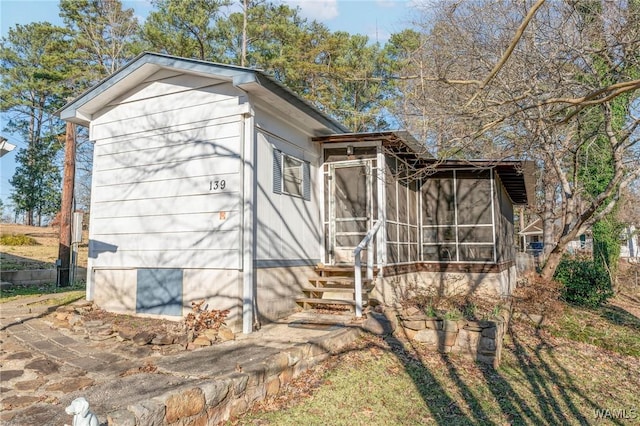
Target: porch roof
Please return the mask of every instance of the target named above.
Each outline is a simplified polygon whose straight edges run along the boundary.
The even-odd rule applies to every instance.
[[[535,190],[535,165],[533,161],[521,160],[436,160],[434,159],[421,162],[426,165],[430,165],[437,170],[449,170],[474,168],[485,169],[494,169],[499,177],[505,189],[512,201],[516,205],[526,205],[534,202]]]
[[[541,235],[543,234],[542,223],[541,219],[538,218],[529,224],[517,234],[524,235]]]
[[[408,131],[399,130],[393,131],[385,131],[354,133],[341,133],[311,138],[315,142],[319,142],[324,144],[339,143],[347,143],[382,142],[383,146],[393,147],[402,149],[413,157],[428,159],[434,158],[427,150],[425,145],[422,144],[411,135]]]
[[[439,171],[471,168],[488,169],[494,169],[498,175],[514,205],[525,205],[533,202],[535,181],[534,177],[535,165],[532,161],[520,160],[492,160],[488,159],[464,160],[436,159],[428,151],[425,145],[416,140],[409,132],[400,130],[395,131],[368,132],[362,133],[344,133],[315,137],[311,140],[325,144],[340,143],[351,143],[356,144],[365,142],[380,141],[382,145],[393,149],[394,153],[410,163],[417,168],[431,168]]]

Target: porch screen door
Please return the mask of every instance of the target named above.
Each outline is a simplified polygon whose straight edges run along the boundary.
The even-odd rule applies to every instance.
[[[371,166],[369,161],[361,161],[354,163],[332,164],[331,169],[331,221],[332,262],[334,264],[353,264],[354,260],[353,251],[360,242],[366,235],[371,226]],[[361,256],[366,260],[366,249]]]

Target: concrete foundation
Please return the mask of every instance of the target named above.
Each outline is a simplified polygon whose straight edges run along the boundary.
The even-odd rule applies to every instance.
[[[440,295],[482,295],[499,298],[510,296],[515,288],[517,276],[516,266],[514,265],[499,272],[434,272],[426,271],[410,272],[389,277],[378,277],[375,288],[371,296],[381,302],[392,306],[404,299],[409,298],[418,290],[431,290]]]
[[[265,268],[257,269],[257,294],[256,311],[257,317],[260,322],[271,322],[289,315],[297,310],[298,306],[294,300],[303,295],[302,288],[310,277],[316,276],[313,266],[299,266],[301,267],[275,268]]]
[[[241,302],[241,283],[239,270],[185,269],[183,273],[182,290],[182,316],[177,317],[143,314],[147,316],[179,320],[192,311],[191,303],[205,299],[209,309],[223,310],[227,308],[230,312],[225,323],[235,332],[240,331],[242,323]],[[137,269],[96,269],[93,276],[94,288],[94,301],[99,307],[108,311],[126,314],[137,314],[136,307]]]

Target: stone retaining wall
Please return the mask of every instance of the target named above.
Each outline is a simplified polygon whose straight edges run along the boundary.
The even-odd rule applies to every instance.
[[[306,370],[324,360],[329,356],[342,350],[359,336],[360,328],[347,328],[341,332],[335,333],[292,347],[255,364],[239,367],[235,372],[224,375],[217,379],[204,381],[171,391],[163,395],[128,406],[126,410],[121,410],[107,414],[108,426],[160,425],[215,425],[244,412],[257,401],[277,394],[282,386]]]
[[[405,311],[398,314],[399,322],[406,337],[410,339],[430,346],[441,353],[455,353],[483,363],[491,365],[496,368],[500,365],[503,339],[508,322],[508,314],[504,314],[500,319],[493,321],[450,320],[437,318],[430,318],[421,313],[409,313]]]
[[[44,284],[56,283],[57,279],[57,269],[37,269],[35,270],[2,270],[0,273],[0,279],[4,285],[9,286],[13,285],[16,286],[39,285]],[[86,280],[86,268],[78,268],[76,278],[79,280]]]

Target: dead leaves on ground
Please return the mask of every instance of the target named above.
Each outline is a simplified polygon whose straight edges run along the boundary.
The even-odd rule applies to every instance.
[[[126,370],[119,374],[120,377],[125,377],[138,374],[147,373],[156,373],[158,368],[151,362],[145,362],[145,364],[137,368],[133,368]]]

